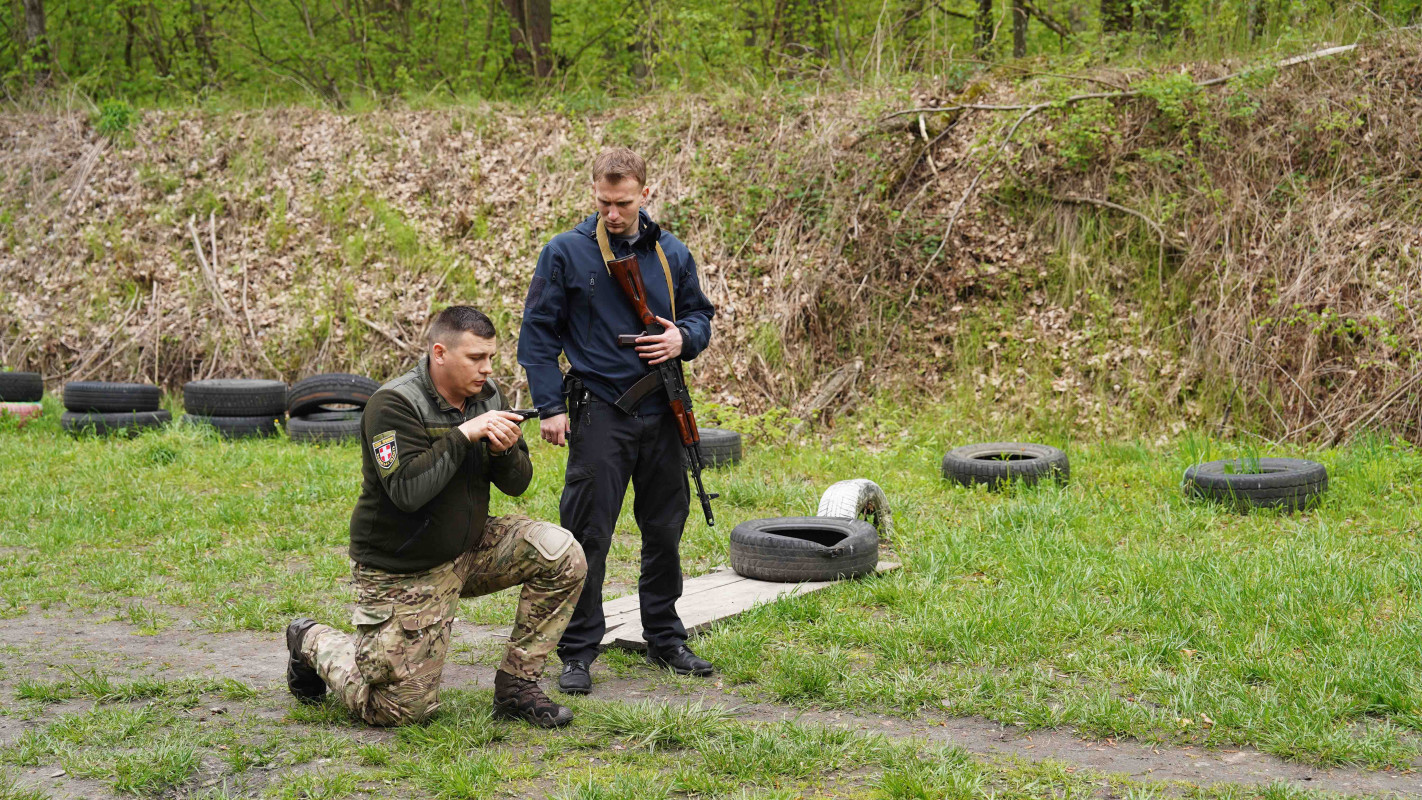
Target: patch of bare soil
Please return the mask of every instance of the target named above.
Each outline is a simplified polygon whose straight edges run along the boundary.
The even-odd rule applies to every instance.
[[[1354,768],[1321,769],[1289,762],[1251,748],[1220,749],[1166,748],[1129,740],[1088,741],[1062,730],[1026,732],[983,719],[924,715],[911,720],[885,715],[807,710],[777,704],[748,701],[714,680],[675,679],[653,671],[621,677],[597,663],[593,697],[603,700],[715,704],[733,708],[744,719],[770,722],[786,720],[827,725],[958,746],[979,755],[1058,761],[1143,780],[1248,785],[1276,783],[1353,795],[1422,796],[1422,777],[1415,771],[1376,771]],[[180,626],[157,635],[143,635],[127,624],[55,613],[33,615],[0,621],[0,648],[8,667],[0,677],[0,692],[11,697],[19,680],[61,680],[67,667],[163,677],[231,677],[265,692],[261,699],[244,704],[260,718],[284,718],[284,645],[279,634],[233,633],[216,634]],[[492,686],[493,668],[491,660],[452,657],[446,668],[444,685],[461,688]],[[21,776],[26,783],[39,783],[58,796],[102,796],[101,785],[50,777],[58,769],[50,764]],[[502,629],[461,625],[456,628],[454,650],[481,653],[505,634]],[[0,745],[7,744],[43,720],[0,714]],[[77,709],[57,704],[46,709],[45,718]],[[389,734],[371,729],[372,741]]]

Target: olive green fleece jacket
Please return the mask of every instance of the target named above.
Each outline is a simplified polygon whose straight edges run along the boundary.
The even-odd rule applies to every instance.
[[[463,410],[454,408],[434,389],[426,356],[406,374],[387,383],[372,395],[362,415],[362,487],[350,523],[350,558],[361,564],[394,573],[420,572],[436,567],[481,544],[488,513],[490,483],[511,497],[523,494],[532,479],[532,467],[525,439],[502,454],[491,453],[485,440],[470,443],[457,426],[490,410],[507,409],[509,405],[492,379],[478,395],[466,399]]]

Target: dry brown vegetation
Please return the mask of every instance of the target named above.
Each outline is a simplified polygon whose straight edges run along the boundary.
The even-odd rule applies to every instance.
[[[1339,441],[1373,425],[1388,427],[1415,441],[1422,435],[1422,123],[1422,43],[1413,32],[1365,44],[1356,51],[1284,69],[1252,72],[1217,89],[1189,91],[1182,80],[1133,75],[1149,96],[1057,116],[1015,170],[1015,183],[1029,194],[1070,204],[1108,198],[1158,221],[1167,263],[1160,279],[1188,334],[1190,360],[1204,373],[1230,385],[1236,404],[1251,403],[1274,435]],[[1067,140],[1094,126],[1097,140],[1074,165]],[[1098,208],[1077,213],[1108,213],[1129,224],[1129,216]],[[1156,238],[1153,229],[1139,226],[1143,242]],[[1194,76],[1210,79],[1211,68],[1200,67]]]
[[[649,157],[655,178],[654,214],[692,247],[719,312],[713,348],[695,366],[693,383],[711,399],[752,412],[778,407],[831,416],[878,390],[958,397],[991,414],[1024,414],[1031,424],[1103,433],[1218,422],[1224,408],[1275,435],[1343,437],[1376,424],[1419,436],[1419,124],[1422,120],[1422,44],[1398,35],[1335,58],[1191,92],[1172,72],[1091,76],[1147,92],[1044,112],[1025,124],[966,200],[937,259],[943,228],[1013,116],[987,111],[880,119],[895,108],[1066,96],[1092,84],[1049,76],[930,86],[916,92],[697,98],[658,96],[600,112],[477,107],[342,114],[301,108],[225,113],[147,111],[120,137],[98,136],[87,113],[10,111],[0,117],[0,355],[8,367],[40,369],[52,384],[80,378],[147,379],[174,386],[195,375],[270,375],[291,379],[319,370],[348,369],[388,377],[411,357],[431,310],[459,300],[487,307],[506,332],[516,329],[526,282],[541,243],[588,213],[585,164],[603,143],[628,142]],[[1195,80],[1233,71],[1220,65],[1194,65]],[[1156,227],[1167,235],[1163,270]]]

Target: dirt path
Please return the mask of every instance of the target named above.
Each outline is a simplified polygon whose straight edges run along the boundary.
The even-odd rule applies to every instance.
[[[703,683],[675,679],[653,671],[619,678],[601,664],[594,667],[595,698],[717,704],[735,708],[741,717],[759,721],[795,720],[956,745],[977,754],[1040,760],[1050,759],[1143,780],[1256,785],[1282,781],[1296,787],[1344,793],[1422,797],[1422,772],[1375,771],[1351,768],[1319,769],[1290,762],[1247,748],[1216,750],[1158,747],[1134,741],[1090,742],[1060,730],[1027,733],[983,719],[926,715],[910,720],[894,716],[805,710],[776,704],[751,702],[711,681]],[[61,680],[64,665],[170,678],[197,676],[231,677],[282,698],[284,674],[283,646],[278,635],[243,633],[214,634],[180,626],[156,636],[141,635],[130,625],[53,612],[0,621],[0,642],[7,668],[0,680],[0,696],[10,699],[17,680]],[[446,670],[445,685],[463,688],[492,685],[492,667],[477,662],[479,653],[492,652],[503,630],[459,625],[454,644],[469,646],[474,657],[454,655]],[[0,715],[0,744],[8,743],[35,722]]]

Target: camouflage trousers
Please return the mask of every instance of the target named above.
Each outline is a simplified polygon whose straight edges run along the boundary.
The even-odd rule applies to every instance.
[[[586,564],[582,550],[569,532],[555,525],[513,514],[488,519],[482,546],[423,573],[395,574],[355,564],[352,571],[357,592],[353,637],[328,626],[315,625],[303,639],[302,649],[336,698],[372,725],[398,725],[426,720],[438,707],[437,694],[459,598],[482,596],[522,583],[515,623],[500,670],[528,680],[537,680],[571,617],[584,582]]]

